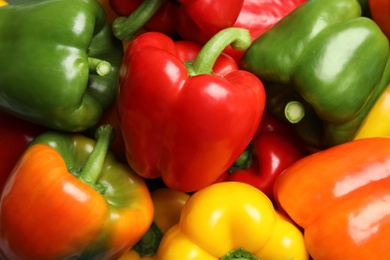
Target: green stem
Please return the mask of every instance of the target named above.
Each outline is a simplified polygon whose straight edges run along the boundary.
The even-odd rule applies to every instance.
[[[250,253],[246,251],[242,248],[238,248],[227,253],[221,260],[261,260]]]
[[[161,7],[168,0],[144,0],[133,13],[132,13],[127,17],[119,17],[115,19],[112,25],[114,35],[120,40],[125,41],[133,39],[137,31],[143,27]]]
[[[303,118],[305,114],[305,110],[303,105],[301,102],[297,101],[291,101],[286,104],[284,111],[285,116],[289,122],[293,123],[297,123]]]
[[[105,76],[110,74],[111,72],[111,65],[109,62],[96,58],[88,57],[88,60],[90,73],[96,73],[101,76]]]
[[[251,38],[250,34],[248,30],[243,28],[232,28],[227,28],[220,31],[216,34],[203,46],[201,50],[198,54],[195,60],[191,65],[187,67],[190,76],[194,76],[200,74],[208,74],[212,73],[212,69],[217,59],[226,47],[230,45],[237,50],[246,50],[251,44]]]
[[[79,179],[88,185],[100,192],[102,191],[102,187],[98,181],[99,175],[101,174],[105,161],[106,156],[109,149],[109,147],[114,135],[114,128],[110,125],[101,125],[96,131],[96,138],[97,140],[93,150],[89,156],[79,176]]]
[[[148,256],[152,256],[156,255],[159,245],[163,236],[163,235],[160,229],[156,224],[155,222],[152,222],[152,224],[148,230],[138,242],[133,246],[133,250],[135,250],[141,257]]]
[[[247,169],[252,166],[253,162],[253,152],[252,154],[253,143],[250,143],[248,146],[229,169],[228,171],[230,174],[240,169]]]

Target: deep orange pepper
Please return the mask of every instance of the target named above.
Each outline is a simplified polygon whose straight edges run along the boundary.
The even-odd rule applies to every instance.
[[[274,187],[274,192],[277,202],[293,220],[304,229],[305,243],[310,254],[315,260],[344,259],[390,259],[390,252],[388,248],[388,240],[390,229],[390,137],[360,139],[330,148],[308,156],[298,161],[284,171],[277,180]]]
[[[112,128],[103,125],[97,131],[97,142],[80,134],[72,134],[56,132],[47,132],[40,135],[33,140],[14,168],[4,187],[0,202],[0,250],[5,259],[14,260],[89,259],[112,260],[117,259],[124,254],[145,234],[153,219],[153,205],[148,188],[142,178],[136,174],[125,164],[116,162],[114,156],[108,152],[109,141],[112,137]]]

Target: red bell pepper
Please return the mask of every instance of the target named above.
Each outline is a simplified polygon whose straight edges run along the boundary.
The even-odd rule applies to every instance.
[[[370,11],[372,18],[378,25],[387,37],[388,38],[390,39],[390,1],[386,0],[368,0]]]
[[[267,195],[273,203],[275,203],[273,195],[273,186],[276,179],[287,167],[308,154],[303,144],[294,132],[290,125],[286,124],[275,117],[269,112],[265,110],[259,127],[251,143],[248,147],[237,160],[228,171],[223,174],[218,181],[237,181],[247,183],[257,188]]]
[[[120,74],[118,100],[119,118],[125,144],[127,160],[130,165],[137,173],[146,178],[156,178],[161,176],[165,184],[172,189],[188,192],[200,189],[214,182],[223,172],[227,170],[245,149],[258,128],[265,105],[265,92],[262,82],[251,73],[239,69],[237,64],[230,56],[220,53],[229,43],[239,48],[247,48],[251,42],[248,31],[240,28],[230,28],[221,31],[203,46],[187,41],[174,41],[166,35],[155,32],[145,33],[134,39],[126,52]]]
[[[2,191],[5,183],[8,177],[19,158],[27,147],[30,142],[38,135],[46,130],[44,127],[37,125],[31,123],[15,117],[0,110],[0,148],[0,191]]]
[[[150,0],[108,0],[111,7],[117,14],[120,18],[115,22],[114,28],[119,27],[123,29],[123,35],[115,35],[122,40],[130,40],[135,37],[140,30],[161,32],[170,36],[174,36],[176,34],[175,25],[175,20],[173,14],[175,6],[172,1]]]
[[[389,243],[390,219],[390,138],[367,138],[349,142],[306,156],[289,167],[279,176],[274,186],[274,191],[277,202],[291,218],[295,222],[304,229],[305,244],[310,255],[316,260],[343,259],[390,259]]]
[[[233,26],[235,27],[239,27],[248,29],[250,33],[253,41],[259,36],[270,28],[281,19],[307,0],[245,0],[240,13],[236,21]],[[229,46],[228,46],[225,51],[229,55],[236,59],[237,63],[241,58],[245,51],[241,51],[235,50]]]
[[[167,0],[129,0],[125,1],[121,0],[110,0],[111,5],[116,12],[122,16],[113,21],[113,28],[114,33],[117,38],[123,40],[128,40],[133,38],[139,29],[144,28],[149,31],[157,31],[171,36],[178,32],[179,35],[190,32],[194,38],[207,36],[207,40],[221,30],[232,26],[236,20],[243,4],[244,0],[230,0],[228,5],[225,1],[218,0],[216,1],[200,0],[196,1],[188,0],[177,0],[175,4]]]
[[[248,29],[251,35],[252,40],[256,39],[260,35],[270,28],[277,22],[301,4],[308,0],[287,0],[283,1],[277,0],[244,0],[238,16],[232,26],[235,27]],[[211,36],[193,26],[189,30],[187,23],[183,25],[179,23],[178,26],[177,31],[181,38],[203,44],[209,40]],[[244,53],[246,51],[240,50],[236,50],[229,46],[225,49],[225,52],[234,58],[238,62]]]

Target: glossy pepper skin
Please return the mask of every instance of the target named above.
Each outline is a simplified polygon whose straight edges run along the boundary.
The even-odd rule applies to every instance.
[[[154,208],[154,214],[153,223],[147,232],[136,245],[118,260],[154,260],[161,240],[164,234],[173,226],[179,222],[182,209],[187,201],[190,197],[190,195],[186,193],[177,191],[167,188],[159,188],[151,192]]]
[[[118,98],[119,119],[124,139],[128,164],[139,174],[148,179],[161,177],[168,187],[179,191],[190,192],[200,189],[214,182],[223,172],[227,170],[244,150],[249,143],[259,125],[265,104],[265,95],[262,83],[257,77],[246,71],[239,70],[236,62],[229,56],[220,54],[227,44],[233,43],[247,47],[250,43],[249,34],[245,29],[231,28],[222,31],[203,47],[188,41],[174,41],[166,35],[155,32],[144,33],[133,41],[126,52],[121,72]]]
[[[357,0],[332,0],[328,1],[312,0],[301,5],[254,41],[241,60],[241,68],[249,70],[259,76],[266,86],[267,97],[271,100],[275,101],[274,95],[280,95],[281,91],[288,92],[289,100],[281,100],[272,103],[269,109],[275,113],[284,112],[283,107],[291,101],[300,101],[311,116],[293,124],[298,129],[302,129],[302,124],[319,130],[309,135],[301,133],[302,138],[312,146],[318,148],[325,148],[352,140],[361,123],[372,106],[387,84],[388,75],[384,72],[388,62],[389,54],[389,42],[376,23],[365,17],[361,17],[361,8]],[[272,89],[275,84],[281,86],[277,91]],[[291,36],[292,31],[300,32]],[[301,100],[295,100],[294,94]],[[286,116],[279,114],[281,118]],[[311,115],[317,118],[313,120]]]
[[[251,35],[253,41],[259,36],[270,28],[281,19],[301,4],[308,0],[244,0],[244,2],[239,15],[233,26],[236,27],[240,27],[248,29]],[[234,58],[238,63],[241,58],[246,51],[241,51],[235,50],[229,46],[223,51]]]
[[[370,10],[372,18],[379,26],[388,38],[390,39],[390,19],[389,15],[390,11],[390,2],[385,0],[368,0],[368,3]]]
[[[161,260],[184,260],[188,259],[213,260],[248,259],[252,260],[261,259],[308,259],[308,254],[306,250],[301,231],[291,222],[273,208],[271,201],[262,192],[250,185],[239,182],[223,182],[221,183],[213,184],[193,194],[184,206],[179,223],[168,230],[161,242],[156,259]],[[233,258],[233,251],[242,258]]]
[[[288,215],[300,226],[304,229],[305,242],[308,250],[313,259],[389,259],[390,255],[388,248],[388,236],[390,229],[390,192],[388,188],[390,184],[390,138],[369,138],[348,142],[308,156],[300,160],[285,170],[276,181],[274,192],[278,202]]]
[[[100,117],[102,112],[114,101],[116,95],[119,70],[123,55],[122,43],[113,36],[110,25],[105,21],[105,11],[98,1],[90,0],[52,0],[42,1],[32,0],[24,3],[5,6],[0,9],[0,38],[8,40],[0,42],[0,52],[6,54],[6,59],[2,59],[0,63],[0,108],[28,121],[58,130],[69,131],[82,131],[94,125]]]
[[[169,36],[176,36],[174,10],[174,3],[170,1],[150,0],[107,0],[118,17],[123,17],[120,24],[124,22],[126,18],[126,36],[119,36],[118,38],[125,40],[130,40],[140,32],[138,31],[155,31],[163,33]],[[149,14],[149,9],[144,7],[150,5],[155,6]],[[142,19],[146,14],[145,20]]]
[[[34,139],[15,167],[5,186],[0,202],[0,250],[5,259],[38,259],[118,259],[141,238],[151,224],[153,217],[153,204],[145,182],[125,164],[117,163],[113,155],[108,152],[109,141],[112,137],[112,129],[108,124],[97,129],[97,141],[79,134],[69,134],[57,132],[46,132]]]
[[[190,35],[196,38],[196,42],[206,42],[215,34],[221,30],[232,26],[236,20],[243,4],[244,0],[231,0],[228,5],[223,1],[215,1],[201,0],[197,1],[187,0],[170,1],[164,0],[144,0],[146,1],[132,0],[123,1],[117,0],[110,0],[111,5],[118,14],[123,15],[114,21],[113,26],[114,33],[118,39],[125,40],[133,39],[139,29],[144,28],[148,31],[157,31],[172,36],[178,35],[186,40],[185,36]]]
[[[13,168],[17,162],[19,158],[32,140],[40,134],[47,130],[46,128],[33,124],[15,117],[8,114],[3,111],[0,111],[0,148],[0,191],[2,191],[5,183]]]
[[[275,181],[282,171],[299,159],[307,155],[308,153],[303,144],[296,135],[290,125],[277,119],[276,117],[266,110],[265,110],[259,127],[249,146],[229,169],[220,179],[222,181],[237,181],[247,183],[259,189],[274,203],[273,192],[273,186]]]

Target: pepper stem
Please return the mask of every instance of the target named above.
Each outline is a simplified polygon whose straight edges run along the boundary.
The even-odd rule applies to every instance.
[[[142,28],[161,7],[168,0],[144,0],[138,7],[138,8],[127,17],[122,16],[115,19],[112,25],[113,33],[119,40],[126,41],[133,39],[137,31]]]
[[[109,149],[109,147],[114,135],[114,128],[110,125],[101,125],[96,131],[96,137],[97,141],[93,150],[89,156],[78,178],[83,182],[92,187],[99,192],[103,191],[102,190],[101,184],[97,182],[104,165],[106,156]]]
[[[228,173],[230,173],[230,174],[240,169],[248,169],[253,163],[253,154],[252,150],[253,146],[253,143],[251,142],[244,151],[237,159],[231,167],[229,168]]]
[[[230,27],[220,31],[216,34],[203,46],[201,50],[198,54],[195,60],[191,65],[187,67],[190,76],[194,76],[200,74],[208,74],[212,73],[212,69],[217,59],[226,47],[230,45],[237,50],[246,50],[251,44],[251,38],[250,34],[248,30],[243,28],[236,28]]]
[[[96,73],[101,76],[105,76],[110,74],[111,72],[111,65],[109,62],[96,58],[88,57],[89,69],[91,73]]]
[[[285,116],[289,122],[293,123],[297,123],[303,118],[305,114],[305,110],[303,105],[301,102],[297,101],[291,101],[287,103],[284,110]]]
[[[227,253],[221,260],[261,260],[250,253],[246,251],[242,248],[237,248],[239,249],[236,249]]]
[[[163,234],[160,229],[154,221],[153,221],[151,225],[148,230],[138,242],[133,246],[133,250],[135,250],[141,257],[150,256],[155,256],[163,236]]]

